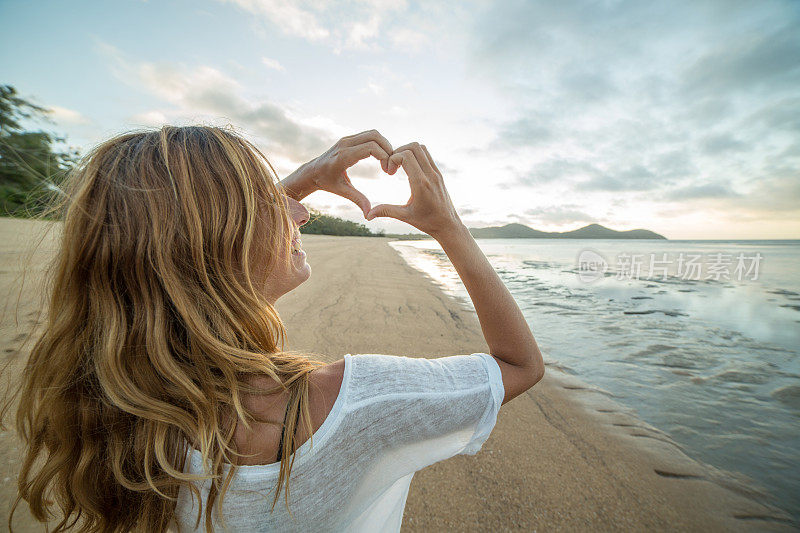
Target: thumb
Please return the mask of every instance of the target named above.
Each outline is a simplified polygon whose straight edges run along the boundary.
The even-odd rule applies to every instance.
[[[380,204],[370,209],[366,217],[368,221],[378,217],[389,217],[404,221],[405,221],[407,213],[406,207],[392,204]]]
[[[346,187],[337,194],[355,203],[362,211],[365,217],[365,219],[371,207],[371,203],[365,195],[356,189],[351,187]]]

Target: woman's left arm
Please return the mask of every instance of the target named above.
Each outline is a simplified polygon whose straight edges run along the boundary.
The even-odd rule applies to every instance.
[[[299,201],[317,190],[327,191],[353,201],[361,209],[365,216],[371,208],[369,200],[353,186],[346,170],[362,159],[372,156],[379,160],[384,171],[388,171],[388,160],[393,151],[391,144],[376,130],[370,130],[352,136],[344,137],[338,141],[325,153],[301,166],[295,171],[280,182],[289,197]]]
[[[314,169],[313,164],[315,159],[302,165],[295,171],[279,182],[279,184],[285,191],[288,196],[297,201],[300,201],[313,192],[318,189],[315,186],[313,176]]]

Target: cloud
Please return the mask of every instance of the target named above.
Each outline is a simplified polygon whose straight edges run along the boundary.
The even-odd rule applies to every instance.
[[[113,46],[101,42],[100,49],[110,59],[112,71],[122,80],[148,92],[174,106],[168,113],[175,120],[197,121],[198,115],[207,115],[214,120],[225,119],[251,134],[264,139],[269,149],[278,153],[280,157],[296,162],[305,161],[325,151],[335,140],[329,132],[308,124],[289,113],[287,109],[261,98],[251,100],[245,97],[243,87],[235,80],[213,67],[205,65],[190,67],[174,64],[131,61]],[[164,116],[163,110],[160,116],[151,114],[137,115],[138,119],[156,119],[159,123]]]
[[[293,2],[285,0],[220,0],[231,3],[246,11],[264,18],[286,34],[298,36],[313,41],[318,41],[327,38],[330,34],[329,30],[323,27],[316,14],[311,10],[300,6],[298,2]]]
[[[383,111],[384,114],[395,117],[405,117],[409,115],[409,108],[397,105],[394,105]]]
[[[656,188],[663,183],[663,179],[648,168],[640,164],[638,164],[613,173],[606,173],[592,178],[584,182],[580,185],[580,189],[585,190],[595,190],[619,192],[626,191],[648,191]]]
[[[344,43],[347,48],[364,48],[368,42],[378,36],[381,17],[378,13],[372,13],[368,20],[354,22],[348,33]]]
[[[734,39],[725,39],[690,66],[683,74],[683,88],[689,95],[728,93],[757,89],[765,89],[770,93],[782,87],[796,88],[800,81],[800,33],[797,26],[797,15],[794,19],[784,22],[777,30],[767,33],[761,29],[756,32],[745,33]]]
[[[266,57],[262,57],[262,62],[266,67],[274,70],[283,71],[285,70],[284,66],[278,61],[274,59]]]
[[[557,225],[569,223],[582,223],[595,222],[596,218],[583,212],[578,205],[572,204],[565,204],[558,206],[550,206],[531,208],[524,211],[524,214],[532,221],[547,225]]]
[[[554,181],[567,182],[574,182],[584,179],[598,178],[602,176],[602,172],[588,161],[572,158],[552,158],[536,164],[530,171],[518,175],[513,184],[526,185],[536,185],[554,182]]]
[[[266,139],[270,148],[295,161],[320,153],[340,134],[330,117],[355,122],[382,121],[393,140],[421,127],[440,139],[443,157],[457,166],[459,177],[453,181],[453,198],[471,206],[464,215],[497,220],[509,212],[542,223],[587,222],[593,215],[611,223],[656,215],[658,211],[720,209],[734,216],[792,216],[800,171],[800,32],[800,8],[785,0],[764,0],[758,3],[678,0],[666,4],[628,0],[566,0],[556,3],[524,0],[443,2],[431,3],[379,0],[309,1],[227,0],[231,10],[240,10],[268,30],[263,35],[280,45],[265,50],[301,49],[312,62],[346,61],[351,69],[345,89],[352,99],[333,111],[329,94],[294,92],[297,104],[260,99],[243,84],[247,74],[215,65],[143,63],[123,58],[120,77],[158,97],[136,117],[143,119],[188,119],[208,115],[226,118]],[[373,178],[379,171],[374,163],[352,169],[353,177]],[[322,116],[308,117],[300,102],[312,94],[317,101],[304,103]],[[270,59],[256,55],[256,68],[276,68]],[[476,184],[484,184],[488,194],[480,197]],[[618,203],[612,218],[603,208]],[[347,52],[346,57],[330,58],[330,52]],[[287,77],[288,83],[303,83],[301,78]],[[446,178],[454,171],[440,164]],[[532,197],[542,208],[530,207]]]
[[[713,127],[732,115],[734,111],[731,101],[724,95],[719,94],[702,98],[693,99],[687,102],[678,109],[675,110],[677,120],[684,124],[694,127]]]
[[[800,142],[796,142],[789,146],[779,154],[778,158],[782,160],[790,158],[800,158]]]
[[[351,178],[374,179],[378,179],[384,175],[378,161],[370,157],[368,159],[358,163],[346,171]]]
[[[599,102],[617,94],[618,90],[608,73],[596,68],[587,68],[580,65],[570,65],[563,68],[558,82],[561,89],[571,97],[584,102]]]
[[[490,147],[490,149],[510,149],[543,144],[553,140],[554,136],[553,128],[550,125],[552,118],[541,112],[533,112],[514,120],[501,125],[497,134],[497,137]]]
[[[677,201],[700,199],[739,198],[741,195],[732,190],[728,184],[720,183],[705,183],[707,184],[691,185],[670,190],[667,194],[667,199]]]
[[[365,88],[362,89],[358,92],[365,93],[371,93],[377,96],[381,95],[385,92],[385,88],[379,83],[373,80],[369,80]]]
[[[515,161],[516,169],[507,169],[513,178],[498,185],[502,188],[568,185],[581,201],[607,201],[610,193],[634,210],[641,199],[666,206],[673,202],[713,203],[737,214],[787,212],[800,203],[800,163],[800,31],[800,10],[791,2],[767,0],[758,4],[678,1],[662,4],[627,1],[600,2],[576,0],[553,3],[510,0],[487,5],[475,18],[468,70],[475,79],[491,85],[502,96],[505,112],[493,125],[495,138],[481,155]]]
[[[347,203],[334,206],[332,210],[340,216],[358,219],[362,221],[364,220],[364,216],[362,211],[358,207],[351,203]]]
[[[310,209],[314,209],[319,211],[326,212],[334,207],[330,204],[323,204],[312,201],[307,201],[305,200],[301,203]]]
[[[79,112],[66,108],[58,106],[50,106],[50,117],[57,122],[64,124],[87,124],[91,121]]]
[[[800,165],[777,159],[775,161],[765,164],[761,171],[763,175],[758,179],[753,181],[752,187],[748,190],[738,202],[743,206],[756,210],[762,213],[774,213],[785,212],[800,213]]]
[[[710,155],[714,155],[731,151],[743,151],[748,149],[748,145],[745,143],[735,138],[730,133],[725,133],[726,134],[712,135],[708,136],[701,140],[700,147],[703,152]]]
[[[800,134],[800,96],[794,96],[781,99],[760,108],[752,113],[743,121],[743,125],[751,126],[754,124],[762,127],[765,133],[784,132]]]
[[[677,181],[694,180],[700,172],[697,166],[697,162],[690,154],[690,147],[686,146],[675,149],[668,149],[662,152],[652,154],[649,164],[654,173],[658,176],[664,179],[666,184],[671,184]]]
[[[133,115],[130,119],[131,122],[138,125],[149,126],[161,126],[170,122],[166,115],[162,111],[152,110]]]
[[[398,32],[388,33],[386,40],[381,37],[386,34],[384,22],[388,17],[396,21],[403,14],[402,20],[407,24],[413,21],[404,13],[409,5],[403,0],[353,0],[342,2],[335,2],[324,0],[309,2],[294,0],[219,0],[226,3],[230,3],[256,16],[265,23],[287,35],[331,46],[337,53],[347,49],[362,49],[377,48],[381,41],[401,43],[410,41],[420,36],[403,28]]]

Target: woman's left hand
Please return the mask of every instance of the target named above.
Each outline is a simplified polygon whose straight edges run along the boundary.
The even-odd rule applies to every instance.
[[[393,151],[391,144],[376,130],[370,130],[355,135],[344,137],[338,141],[326,152],[303,166],[286,178],[281,183],[293,199],[299,200],[317,190],[323,190],[344,197],[359,206],[364,214],[365,218],[371,207],[369,200],[353,186],[347,173],[347,169],[371,155],[379,160],[385,173],[388,169],[388,160]]]

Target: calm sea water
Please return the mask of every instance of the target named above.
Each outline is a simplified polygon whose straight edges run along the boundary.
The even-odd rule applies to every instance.
[[[771,494],[777,504],[800,520],[800,272],[800,241],[691,241],[488,239],[477,241],[523,311],[548,362],[554,362],[581,379],[612,393],[618,402],[635,410],[641,419],[669,433],[692,457],[722,469],[743,473],[752,480],[751,485]],[[436,241],[393,241],[391,245],[411,264],[442,284],[447,291],[469,304],[468,294]]]

